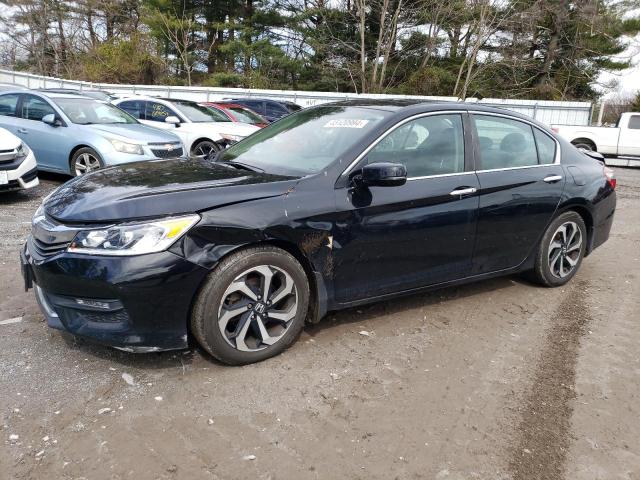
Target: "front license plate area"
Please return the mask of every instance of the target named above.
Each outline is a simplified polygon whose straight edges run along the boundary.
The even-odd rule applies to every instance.
[[[0,185],[5,185],[9,183],[8,178],[8,172],[6,171],[0,170]]]

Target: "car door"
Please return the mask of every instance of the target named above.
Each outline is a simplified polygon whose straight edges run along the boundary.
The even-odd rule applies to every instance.
[[[472,114],[477,152],[477,174],[480,185],[479,198],[479,212],[474,253],[472,273],[479,274],[503,270],[520,265],[535,247],[547,225],[551,220],[560,201],[565,181],[563,169],[559,163],[559,143],[548,134],[530,123],[504,115],[481,113]]]
[[[154,127],[172,131],[176,130],[176,125],[166,122],[165,119],[170,116],[174,116],[183,121],[184,119],[173,109],[159,102],[149,101],[144,102],[145,114],[145,119],[140,122]]]
[[[69,157],[73,139],[69,137],[68,129],[64,123],[58,126],[53,126],[42,122],[42,117],[51,114],[60,119],[60,116],[54,107],[44,98],[30,94],[21,94],[21,99],[19,105],[19,118],[16,119],[15,132],[33,151],[39,168],[45,170],[68,172]]]
[[[471,268],[478,203],[475,192],[479,186],[475,173],[470,171],[471,137],[465,135],[466,115],[461,113],[444,113],[440,114],[426,114],[403,122],[374,144],[359,163],[355,171],[366,163],[385,162],[404,163],[409,177],[404,185],[392,187],[341,188],[336,190],[336,205],[346,205],[346,210],[339,213],[333,244],[333,269],[335,298],[340,303],[347,303],[361,299],[446,282],[467,276]]]
[[[621,128],[618,143],[618,154],[621,155],[640,156],[640,114],[632,114],[634,115],[629,115],[628,120],[627,128]]]

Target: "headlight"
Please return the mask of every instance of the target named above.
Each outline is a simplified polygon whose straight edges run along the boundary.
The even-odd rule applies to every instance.
[[[24,159],[28,155],[30,151],[27,145],[23,142],[20,142],[22,143],[18,146],[17,151],[16,158],[19,159]]]
[[[233,144],[238,142],[244,138],[243,136],[227,134],[223,133],[221,135],[227,144]]]
[[[78,232],[67,250],[70,252],[97,255],[110,255],[123,256],[136,255],[159,252],[167,249],[193,226],[200,219],[199,215],[189,215],[187,216],[167,218],[149,222],[141,223],[116,225],[102,229],[86,230]]]
[[[137,144],[124,142],[116,139],[110,139],[110,141],[116,151],[124,153],[133,154],[137,154],[141,155],[144,153],[141,145]]]

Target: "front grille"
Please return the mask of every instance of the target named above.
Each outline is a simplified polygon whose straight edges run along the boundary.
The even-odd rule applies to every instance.
[[[79,228],[70,227],[62,224],[45,215],[35,217],[32,223],[32,234],[29,249],[41,257],[49,257],[65,251],[79,230]]]
[[[151,149],[152,153],[158,158],[163,158],[161,159],[180,157],[183,155],[183,151],[182,147],[177,147],[169,149]]]
[[[23,155],[18,155],[18,151],[15,149],[10,150],[0,150],[0,170],[12,170],[18,167],[24,160],[27,157]]]
[[[71,242],[67,241],[54,243],[46,243],[32,236],[32,244],[35,250],[40,256],[47,257],[52,256],[58,253],[65,251]]]

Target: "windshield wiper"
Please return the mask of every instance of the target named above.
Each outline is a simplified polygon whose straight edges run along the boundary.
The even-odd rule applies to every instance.
[[[245,164],[240,162],[230,161],[225,161],[223,162],[217,162],[219,163],[232,166],[233,167],[250,171],[262,173],[264,172],[264,170],[254,166]]]

